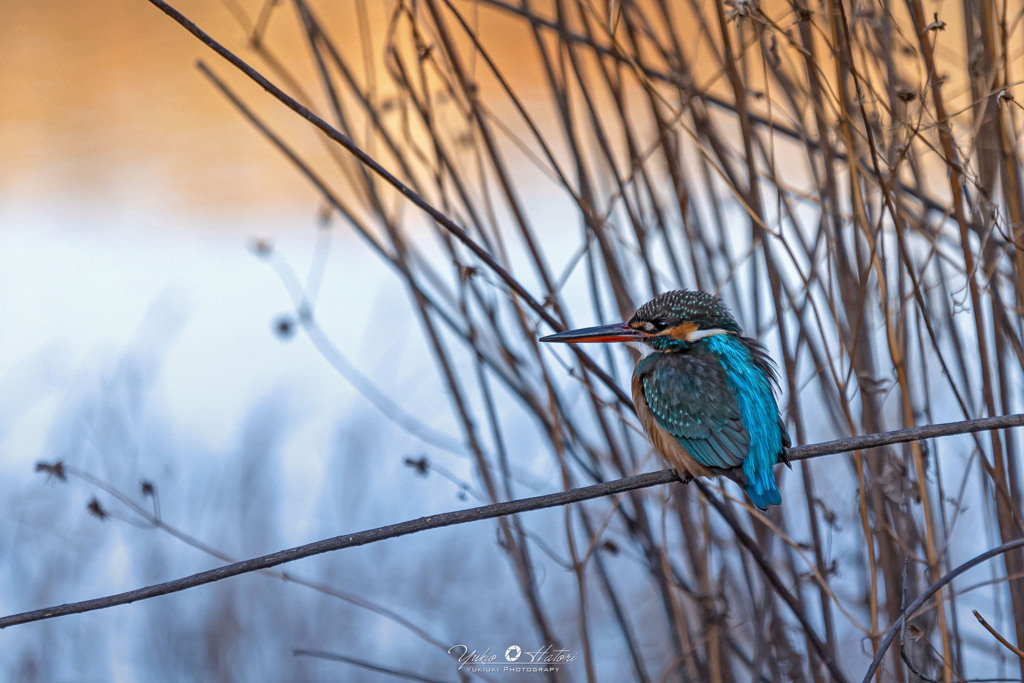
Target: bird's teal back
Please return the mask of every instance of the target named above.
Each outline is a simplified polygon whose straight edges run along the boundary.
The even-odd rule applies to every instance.
[[[776,484],[773,468],[788,438],[781,423],[769,376],[755,361],[754,355],[741,338],[730,333],[710,337],[703,341],[707,348],[717,355],[726,371],[727,380],[739,406],[742,421],[748,432],[750,444],[749,452],[741,466],[748,481],[744,489],[754,504],[763,509],[772,504],[781,504],[781,497]]]

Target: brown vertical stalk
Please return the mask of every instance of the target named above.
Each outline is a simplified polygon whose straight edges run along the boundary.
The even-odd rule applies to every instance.
[[[980,367],[984,378],[993,378],[987,334],[983,324],[983,310],[977,277],[975,256],[972,251],[962,188],[964,180],[960,157],[956,149],[941,88],[942,80],[937,70],[931,36],[920,0],[906,0],[913,20],[930,83],[930,93],[938,124],[938,133],[943,155],[949,171],[949,183],[955,219],[960,231],[961,246],[974,320]],[[996,495],[997,519],[1003,543],[1016,537],[1019,514],[1013,507],[1006,477],[1006,468],[1002,442],[998,432],[994,431],[990,434],[992,459],[992,474]],[[1012,580],[1008,585],[1014,613],[1018,615],[1024,614],[1024,583]],[[1005,554],[1007,573],[1012,576],[1020,574],[1024,569],[1024,555],[1018,550]],[[982,381],[983,402],[990,414],[996,414],[995,398],[991,381]],[[1015,619],[1018,643],[1024,643],[1024,619]],[[1020,670],[1024,676],[1024,660],[1020,660]]]

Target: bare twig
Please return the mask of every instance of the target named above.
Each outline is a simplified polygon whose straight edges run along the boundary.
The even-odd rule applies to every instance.
[[[1010,643],[1009,641],[991,626],[977,610],[972,610],[972,612],[976,618],[986,630],[1003,645],[1017,656],[1024,659],[1024,651]]]

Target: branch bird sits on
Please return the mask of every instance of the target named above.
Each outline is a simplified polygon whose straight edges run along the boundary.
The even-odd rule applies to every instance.
[[[635,367],[632,383],[632,397],[639,419],[659,454],[685,480],[692,476],[726,475],[740,484],[752,502],[761,510],[782,503],[772,467],[782,459],[791,442],[779,412],[773,389],[777,384],[776,370],[765,348],[756,340],[742,336],[737,321],[717,297],[703,291],[673,290],[642,305],[627,322],[568,331],[540,338],[541,342],[626,342],[636,344],[644,354]]]

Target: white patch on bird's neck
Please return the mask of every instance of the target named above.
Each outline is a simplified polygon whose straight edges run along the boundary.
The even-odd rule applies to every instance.
[[[686,339],[687,342],[695,342],[710,337],[722,334],[731,334],[730,331],[718,328],[714,328],[710,329],[697,330],[691,333]]]
[[[627,345],[632,347],[640,352],[642,358],[653,353],[653,349],[646,343],[641,341],[634,341],[630,342],[627,342]]]

